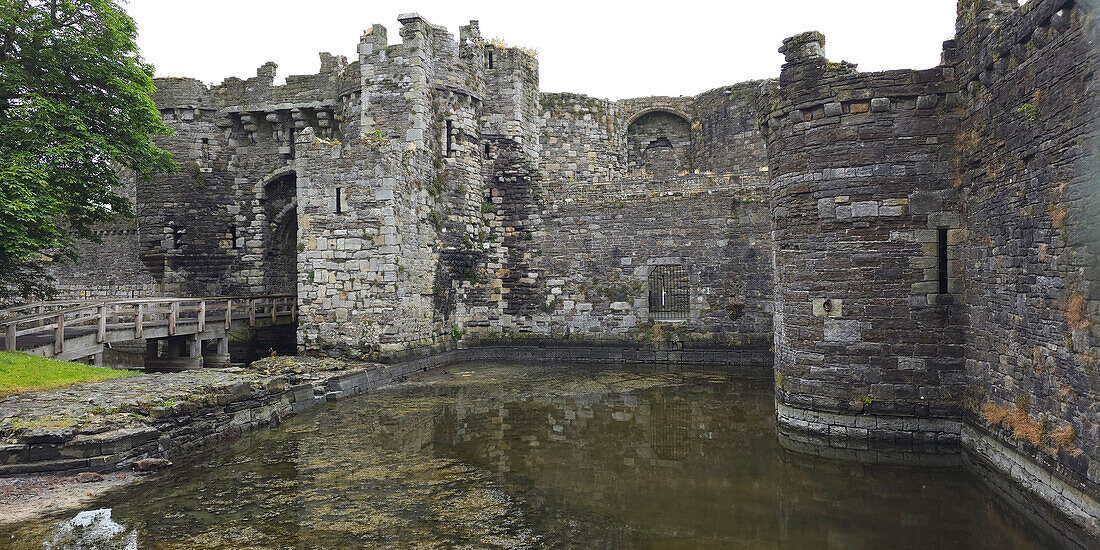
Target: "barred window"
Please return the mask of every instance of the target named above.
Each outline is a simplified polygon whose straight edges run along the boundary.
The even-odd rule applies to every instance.
[[[649,312],[652,319],[657,320],[682,320],[686,319],[690,310],[690,302],[689,279],[686,271],[682,265],[660,265],[652,267],[649,277]]]

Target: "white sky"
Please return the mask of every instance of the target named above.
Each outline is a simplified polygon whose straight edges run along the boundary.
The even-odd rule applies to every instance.
[[[400,42],[398,14],[416,11],[433,24],[446,26],[453,35],[471,19],[479,20],[483,36],[539,50],[542,91],[566,91],[613,99],[651,95],[692,95],[717,87],[752,79],[778,77],[783,59],[777,52],[783,38],[808,30],[820,30],[827,38],[826,52],[831,60],[856,62],[862,71],[908,68],[925,69],[938,64],[943,41],[954,37],[955,0],[800,0],[654,1],[610,2],[566,0],[458,1],[284,0],[130,0],[126,8],[138,24],[141,55],[156,66],[158,76],[189,76],[214,84],[229,76],[250,77],[267,60],[279,64],[277,83],[287,75],[316,73],[319,68],[318,52],[325,51],[355,60],[357,43],[364,29],[377,22],[387,27],[390,43]]]

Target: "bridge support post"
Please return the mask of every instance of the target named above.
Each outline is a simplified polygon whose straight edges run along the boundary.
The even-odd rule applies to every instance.
[[[229,339],[227,335],[222,337],[214,338],[212,342],[204,346],[203,357],[203,363],[204,367],[218,368],[228,366],[231,362],[229,351]]]
[[[157,341],[150,340],[147,345],[147,355],[145,361],[145,370],[153,372],[173,372],[185,370],[202,368],[203,362],[200,345],[200,341],[196,335],[186,335],[166,338],[166,348],[163,354],[157,354]]]

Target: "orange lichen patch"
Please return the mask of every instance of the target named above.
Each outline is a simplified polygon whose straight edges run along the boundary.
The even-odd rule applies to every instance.
[[[1043,437],[1043,432],[1042,425],[1030,418],[1025,410],[1017,408],[1006,416],[1006,425],[1012,429],[1014,439],[1027,441],[1035,446],[1039,446]]]
[[[1007,417],[1008,411],[992,402],[986,402],[982,407],[982,414],[989,426],[995,426],[1001,424],[1003,420]]]
[[[1043,440],[1043,426],[1028,416],[1026,410],[1014,409],[1004,421],[1012,430],[1012,439],[1020,439],[1029,442],[1037,447]]]
[[[1050,207],[1050,213],[1052,221],[1053,226],[1058,228],[1062,228],[1065,224],[1065,220],[1066,212],[1064,209],[1054,206]]]
[[[1066,310],[1066,320],[1070,327],[1076,329],[1086,328],[1089,324],[1088,316],[1086,311],[1087,303],[1082,293],[1076,293],[1071,296],[1068,302]]]
[[[1002,426],[1012,431],[1012,439],[1029,441],[1034,447],[1041,444],[1043,437],[1043,426],[1029,417],[1025,408],[1017,406],[1014,410],[1010,411],[991,402],[986,402],[982,408],[982,414],[989,426]]]
[[[1075,432],[1072,425],[1064,425],[1052,431],[1049,437],[1053,443],[1063,448],[1068,447],[1074,444],[1075,436]]]
[[[1049,436],[1049,438],[1055,446],[1063,450],[1071,456],[1075,457],[1079,456],[1084,452],[1075,443],[1075,431],[1072,425],[1065,425],[1054,430]]]

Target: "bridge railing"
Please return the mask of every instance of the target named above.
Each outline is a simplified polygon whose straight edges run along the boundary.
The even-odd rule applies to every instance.
[[[19,306],[0,309],[0,322],[4,322],[19,317],[47,313],[56,312],[80,306],[87,306],[105,302],[101,299],[99,300],[79,300],[45,301],[35,302]]]
[[[21,315],[11,315],[12,310],[0,311],[0,326],[5,339],[5,350],[16,351],[21,337],[52,337],[53,355],[61,354],[65,349],[66,332],[83,335],[94,329],[97,343],[106,342],[108,330],[133,330],[133,339],[143,339],[145,329],[151,327],[167,327],[168,336],[176,335],[181,324],[197,325],[197,332],[204,332],[209,323],[222,323],[227,331],[235,320],[248,319],[250,326],[255,326],[257,319],[269,318],[273,323],[288,315],[292,323],[297,317],[296,296],[288,294],[262,296],[234,296],[191,298],[178,298],[174,297],[87,302],[57,310],[47,304],[32,304],[15,309],[34,312]]]

